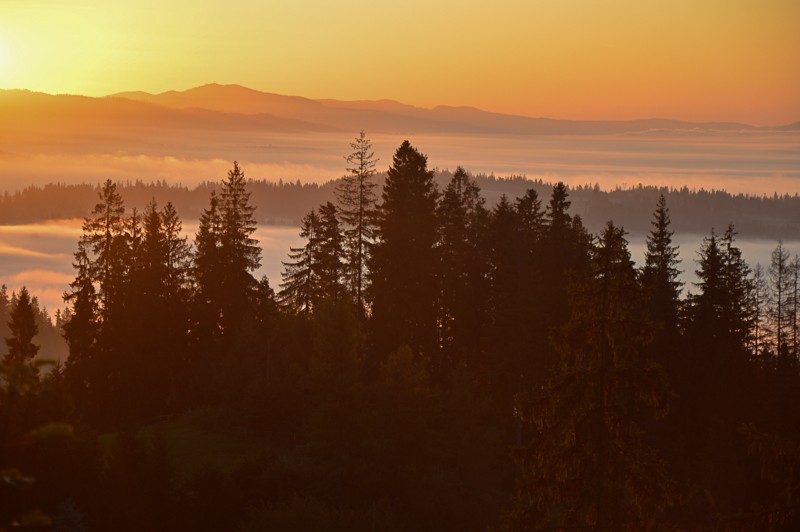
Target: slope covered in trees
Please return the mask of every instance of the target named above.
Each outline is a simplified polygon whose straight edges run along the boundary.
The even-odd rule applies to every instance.
[[[641,225],[649,227],[645,265],[636,270],[622,226],[610,221],[594,237],[574,206],[584,192],[538,185],[493,203],[485,199],[479,179],[460,168],[440,186],[423,152],[406,141],[396,150],[376,206],[345,191],[309,208],[300,228],[303,245],[291,250],[277,294],[267,279],[254,279],[261,249],[252,237],[262,207],[238,164],[208,192],[194,239],[181,237],[180,206],[151,199],[143,211],[126,205],[125,189],[108,180],[99,191],[74,255],[75,279],[66,297],[70,310],[56,321],[70,345],[67,362],[42,373],[32,355],[44,342],[32,296],[1,297],[9,349],[0,366],[0,471],[13,482],[0,484],[0,526],[35,517],[55,529],[122,530],[485,530],[489,527],[512,530],[794,530],[800,523],[798,452],[800,448],[800,352],[798,344],[798,262],[780,244],[767,271],[752,270],[742,257],[734,225],[708,235],[694,263],[672,241],[672,223],[681,217],[669,193],[652,198]],[[376,182],[365,156],[352,172],[354,183],[369,191]],[[697,268],[698,283],[680,298],[679,269]],[[374,215],[355,217],[362,201]],[[353,147],[367,154],[362,134]]]
[[[608,219],[613,219],[631,235],[644,237],[650,229],[649,220],[652,208],[660,194],[664,194],[674,217],[673,229],[681,233],[706,234],[710,227],[723,227],[730,223],[734,224],[742,238],[795,239],[800,232],[800,195],[773,195],[755,196],[684,187],[667,189],[641,185],[625,189],[603,190],[592,183],[569,188],[572,212],[580,215],[586,227],[598,233]],[[11,192],[6,190],[0,198],[0,224],[21,224],[53,219],[83,218],[92,210],[99,186],[55,184],[33,187]],[[347,177],[322,184],[282,181],[274,182],[255,179],[247,182],[253,203],[258,206],[257,219],[260,224],[299,225],[300,221],[309,210],[322,203],[334,201]],[[117,185],[129,206],[143,209],[154,196],[160,205],[170,202],[190,221],[197,220],[205,207],[215,183],[205,183],[193,188],[161,182],[125,182]],[[544,199],[555,184],[522,176],[499,177],[481,174],[473,176],[489,207],[496,205],[504,194],[510,198],[521,197],[529,189],[534,189]],[[455,171],[434,169],[438,189],[443,191]],[[386,178],[385,171],[374,174],[373,184],[381,188]]]

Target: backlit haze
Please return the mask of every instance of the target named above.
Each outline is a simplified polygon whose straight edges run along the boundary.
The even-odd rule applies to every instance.
[[[439,2],[422,1],[384,2],[305,0],[258,2],[243,0],[216,2],[142,0],[135,2],[28,0],[0,1],[0,87],[97,96],[132,90],[155,92],[181,90],[211,82],[240,84],[264,91],[309,97],[352,100],[389,98],[417,106],[466,105],[503,113],[577,119],[622,119],[662,117],[694,121],[737,121],[760,125],[780,125],[800,120],[800,3],[793,0],[677,0],[644,2],[632,0],[518,0]]]
[[[664,1],[522,0],[438,2],[410,0],[403,3],[307,0],[256,2],[241,0],[214,2],[141,0],[134,3],[98,1],[0,0],[0,193],[53,182],[96,184],[107,179],[179,182],[189,186],[222,178],[236,159],[250,179],[324,182],[342,176],[351,139],[363,128],[374,143],[379,171],[385,171],[397,146],[406,138],[428,155],[430,167],[509,176],[514,174],[572,185],[598,184],[605,189],[646,185],[716,189],[759,195],[800,192],[800,2],[793,0]],[[70,255],[78,234],[77,222],[0,230],[1,275],[13,287],[28,283],[50,308],[56,307],[71,272]],[[265,272],[277,282],[281,258],[297,238],[295,229],[264,229]]]

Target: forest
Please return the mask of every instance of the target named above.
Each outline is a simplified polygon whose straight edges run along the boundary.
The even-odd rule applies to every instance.
[[[731,194],[723,190],[647,186],[640,185],[603,191],[597,183],[569,187],[572,213],[581,215],[584,224],[590,231],[599,232],[610,218],[623,227],[631,234],[642,238],[649,230],[649,216],[656,199],[663,194],[667,200],[675,220],[673,229],[683,234],[703,235],[712,227],[723,227],[732,222],[743,238],[796,239],[800,231],[800,194],[766,195]],[[95,203],[100,185],[52,183],[42,186],[30,186],[0,195],[0,224],[24,224],[56,219],[82,219],[90,213]],[[255,215],[257,223],[272,225],[297,225],[311,208],[336,199],[336,191],[343,179],[339,178],[322,183],[278,180],[248,179],[248,188],[253,204],[259,206]],[[171,203],[188,220],[195,221],[207,205],[209,195],[219,184],[214,182],[204,182],[193,187],[156,180],[151,182],[137,181],[118,182],[117,186],[128,207],[143,210],[154,197],[161,204]],[[542,179],[516,175],[501,177],[493,175],[478,174],[472,176],[489,208],[495,207],[503,195],[513,198],[520,196],[532,187],[541,197],[546,197],[555,184]],[[435,184],[442,191],[453,177],[454,170],[433,168]],[[386,171],[378,171],[372,178],[377,187],[382,187],[387,177]]]
[[[352,142],[345,175],[299,217],[303,245],[290,250],[280,281],[254,278],[262,252],[253,234],[260,220],[291,218],[254,200],[250,183],[237,163],[219,183],[204,185],[198,228],[192,239],[183,235],[180,202],[149,200],[143,209],[126,207],[128,187],[110,181],[80,191],[96,195],[74,254],[75,277],[64,297],[68,308],[51,324],[26,288],[0,298],[0,316],[8,320],[0,379],[0,530],[295,530],[299,531],[408,530],[797,530],[800,526],[800,315],[800,260],[779,243],[767,268],[748,266],[736,244],[738,225],[725,223],[709,233],[699,250],[680,250],[671,239],[688,202],[708,201],[727,215],[759,204],[782,222],[770,225],[750,220],[750,232],[773,230],[771,237],[797,233],[798,197],[751,198],[683,190],[636,189],[610,192],[505,179],[515,193],[488,200],[481,187],[497,180],[462,170],[436,174],[423,154],[406,140],[397,148],[385,176],[379,175],[370,141],[363,132]],[[645,264],[636,269],[625,240],[629,223],[648,230]],[[53,329],[65,337],[70,352],[64,365],[49,363],[45,336]],[[48,189],[30,190],[2,198],[2,217],[17,216],[12,209]],[[607,219],[590,225],[574,209],[572,199],[594,196],[593,214]],[[679,273],[696,269],[698,284],[683,288]]]

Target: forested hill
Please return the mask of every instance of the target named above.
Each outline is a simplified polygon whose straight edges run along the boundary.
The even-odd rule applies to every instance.
[[[570,191],[574,212],[580,215],[589,230],[596,233],[611,218],[633,235],[642,235],[649,231],[650,214],[659,194],[664,192],[674,217],[674,229],[680,233],[706,234],[713,227],[720,230],[732,222],[742,237],[797,238],[800,233],[800,198],[799,194],[762,196],[735,195],[722,191],[693,190],[688,187],[669,189],[641,185],[632,188],[603,191],[596,185],[573,187]],[[18,224],[38,222],[50,219],[81,218],[87,216],[97,201],[98,185],[49,184],[43,187],[32,186],[12,193],[6,191],[0,199],[0,224]],[[294,182],[254,180],[249,184],[259,223],[295,226],[310,209],[333,198],[336,180],[323,184]],[[217,184],[206,183],[190,188],[161,181],[147,183],[138,181],[120,183],[120,191],[127,199],[130,206],[142,209],[154,197],[161,205],[170,200],[185,220],[196,220],[207,205],[208,194]],[[513,198],[521,196],[529,188],[534,188],[542,196],[547,196],[553,185],[540,179],[534,180],[519,176],[504,177],[476,175],[476,181],[490,206],[495,204],[503,194]],[[440,171],[435,176],[440,191],[453,175],[448,171]],[[386,174],[379,174],[377,180],[380,186]]]

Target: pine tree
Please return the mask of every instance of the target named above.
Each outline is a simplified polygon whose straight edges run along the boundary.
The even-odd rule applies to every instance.
[[[33,343],[34,338],[38,335],[39,329],[36,321],[38,309],[35,303],[31,298],[27,289],[24,285],[18,294],[11,298],[13,302],[9,323],[10,337],[5,339],[8,350],[2,363],[9,364],[13,362],[31,365],[35,356],[39,353],[40,346]]]
[[[344,228],[344,243],[347,260],[347,283],[353,293],[359,313],[365,312],[365,293],[367,278],[367,268],[370,248],[374,240],[376,199],[374,189],[378,185],[374,182],[375,168],[378,160],[374,155],[371,143],[363,130],[350,145],[353,151],[347,158],[347,174],[343,176],[336,190],[336,194],[341,221]]]
[[[385,184],[379,211],[378,238],[373,251],[370,272],[372,284],[373,318],[373,341],[379,353],[385,355],[404,345],[427,358],[432,358],[437,345],[436,302],[436,263],[437,222],[435,212],[438,195],[432,172],[427,169],[427,157],[415,149],[407,140],[396,150]]]
[[[661,194],[658,200],[654,220],[650,223],[653,227],[647,238],[647,250],[645,256],[645,263],[641,273],[641,283],[648,301],[648,309],[659,330],[665,336],[674,335],[677,330],[680,292],[682,285],[679,278],[681,272],[677,267],[680,262],[678,255],[678,247],[672,245],[673,231],[669,230],[670,222],[669,211],[666,205],[665,196]]]
[[[524,530],[539,528],[547,529],[588,528],[599,530],[645,529],[657,520],[663,520],[663,512],[675,496],[666,478],[666,465],[644,441],[642,422],[665,415],[671,391],[665,373],[644,351],[652,334],[642,314],[640,290],[623,231],[609,222],[600,238],[600,244],[592,254],[592,280],[574,286],[571,318],[555,341],[561,359],[554,373],[543,389],[519,400],[520,414],[536,428],[532,443],[519,451],[525,477],[516,498],[517,506],[509,521],[509,528]]]

